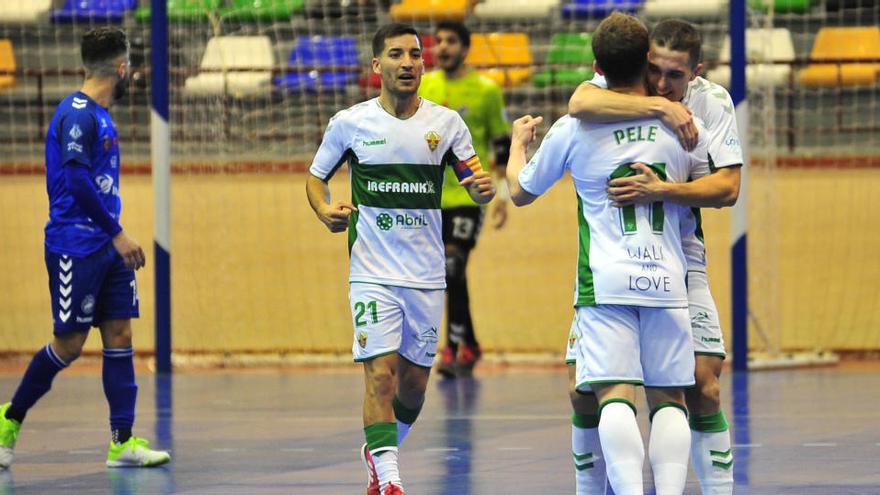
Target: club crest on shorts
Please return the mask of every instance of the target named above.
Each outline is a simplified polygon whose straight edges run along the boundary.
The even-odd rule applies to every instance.
[[[569,349],[574,349],[575,345],[577,341],[577,337],[576,332],[574,330],[570,331],[568,342],[569,341]]]
[[[365,331],[360,331],[357,335],[357,339],[359,346],[363,349],[365,349],[367,344],[367,335]]]
[[[95,305],[95,299],[93,295],[90,294],[85,296],[81,304],[81,309],[83,313],[87,315],[92,313],[94,309]]]
[[[428,132],[424,136],[430,150],[435,151],[439,145],[441,140],[441,135],[437,132],[432,130]]]

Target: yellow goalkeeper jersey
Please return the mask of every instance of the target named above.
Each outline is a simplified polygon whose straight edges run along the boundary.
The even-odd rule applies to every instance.
[[[420,96],[458,112],[470,131],[473,141],[473,145],[482,164],[491,170],[494,168],[489,160],[489,151],[493,140],[510,133],[510,127],[505,111],[502,91],[493,81],[481,76],[475,71],[470,71],[462,77],[454,80],[448,80],[444,71],[436,70],[423,76],[419,92]],[[467,206],[477,206],[465,189],[459,185],[453,169],[448,167],[445,174],[440,208],[445,209]]]

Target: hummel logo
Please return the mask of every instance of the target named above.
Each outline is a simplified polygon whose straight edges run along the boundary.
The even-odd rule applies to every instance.
[[[81,99],[77,97],[74,97],[72,103],[73,108],[77,109],[81,109],[86,107],[87,105],[87,100]]]
[[[382,139],[378,139],[369,141],[363,141],[363,145],[366,146],[371,146],[384,145],[386,144],[386,140],[387,139],[383,138]]]

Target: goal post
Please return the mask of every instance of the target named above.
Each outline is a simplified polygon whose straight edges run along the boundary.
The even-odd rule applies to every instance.
[[[166,0],[151,0],[151,87],[152,91],[150,124],[151,156],[151,168],[153,185],[155,224],[154,228],[155,354],[157,372],[168,373],[172,372],[171,355],[171,270],[170,247],[171,225],[171,198],[170,191],[171,165],[170,161],[171,137],[169,120],[168,85],[168,57],[167,4]]]

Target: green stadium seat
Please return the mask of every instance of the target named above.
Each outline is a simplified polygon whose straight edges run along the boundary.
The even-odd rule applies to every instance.
[[[175,22],[196,21],[202,21],[208,18],[208,12],[219,10],[223,4],[223,0],[167,0],[167,14],[169,21]],[[151,9],[148,4],[137,9],[135,15],[136,20],[140,22],[149,22],[151,18]]]
[[[591,78],[593,74],[592,64],[595,58],[591,46],[592,37],[591,33],[556,33],[551,40],[551,46],[547,56],[547,64],[555,66],[544,70],[534,76],[533,81],[536,87],[543,87],[553,85],[564,85],[573,86]],[[558,67],[558,65],[565,65],[571,67]]]
[[[304,10],[305,6],[305,0],[232,0],[227,8],[221,10],[221,17],[226,20],[245,22],[290,20],[294,12],[300,12]]]
[[[781,13],[805,13],[811,8],[811,0],[748,0],[748,6],[753,9],[767,11],[770,7],[772,5],[774,12]]]

